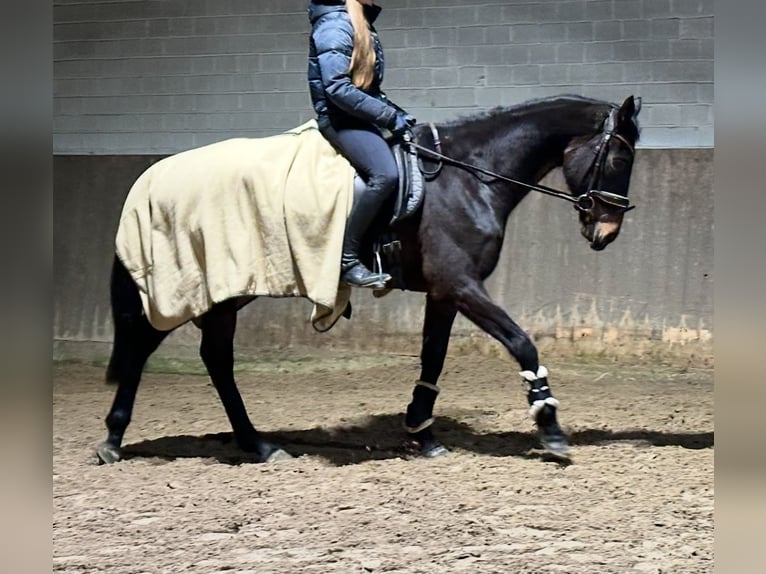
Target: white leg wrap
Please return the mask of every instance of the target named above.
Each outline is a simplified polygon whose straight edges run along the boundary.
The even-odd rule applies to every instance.
[[[536,373],[532,371],[521,371],[520,374],[523,379],[529,382],[532,382],[541,378],[544,378],[548,376],[548,372],[547,368],[540,365]]]
[[[415,386],[421,386],[429,389],[437,393],[440,393],[440,389],[437,385],[422,381],[417,381]]]
[[[559,407],[559,401],[554,397],[547,397],[549,398],[534,401],[530,407],[529,413],[533,420],[535,420],[538,413],[542,410],[545,405],[549,405],[553,407]]]
[[[404,425],[406,431],[411,434],[417,433],[432,425],[434,421],[433,416],[419,425],[415,427],[411,427]]]

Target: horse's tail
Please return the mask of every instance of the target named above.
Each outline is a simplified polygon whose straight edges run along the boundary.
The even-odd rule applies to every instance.
[[[142,306],[138,288],[121,260],[115,255],[112,268],[111,277],[110,294],[114,333],[114,340],[112,352],[105,376],[107,384],[118,383],[118,376],[114,369],[117,363],[116,356],[123,351],[123,339],[125,332],[141,318]]]

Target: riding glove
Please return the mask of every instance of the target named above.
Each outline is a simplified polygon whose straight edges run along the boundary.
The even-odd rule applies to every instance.
[[[407,113],[400,112],[397,113],[394,125],[391,129],[392,133],[397,133],[402,132],[406,130],[415,125],[417,121],[415,117]]]

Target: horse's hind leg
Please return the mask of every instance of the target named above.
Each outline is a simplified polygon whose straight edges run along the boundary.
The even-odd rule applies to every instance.
[[[433,408],[439,392],[437,382],[442,371],[448,346],[451,329],[457,312],[456,306],[450,301],[441,301],[428,296],[426,302],[421,355],[421,372],[420,377],[413,391],[412,400],[408,406],[405,419],[405,426],[409,437],[418,447],[421,455],[429,458],[447,454],[447,450],[436,440],[430,427],[433,422]]]
[[[260,462],[291,458],[287,453],[261,436],[252,425],[234,379],[233,370],[233,343],[236,326],[237,307],[233,299],[216,305],[201,318],[202,339],[200,349],[200,354],[222,402],[238,444],[244,451],[257,453]]]
[[[106,418],[108,433],[107,439],[97,447],[96,455],[101,463],[112,463],[121,459],[120,449],[124,434],[130,421],[137,391],[143,369],[147,359],[167,335],[167,332],[159,331],[152,327],[143,313],[137,287],[120,261],[116,258],[112,269],[111,298],[114,328],[114,340],[112,353],[107,371],[107,381],[118,385],[112,406]]]

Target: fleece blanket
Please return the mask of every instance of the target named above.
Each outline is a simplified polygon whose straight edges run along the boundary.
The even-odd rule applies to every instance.
[[[276,136],[257,139],[240,138],[223,141],[165,158],[148,168],[133,185],[125,201],[116,238],[116,252],[138,286],[146,316],[155,328],[168,331],[206,312],[214,304],[230,298],[251,296],[304,297],[315,303],[310,322],[320,332],[330,328],[347,307],[351,289],[339,283],[341,250],[345,223],[353,201],[353,169],[320,134],[313,120],[295,129]]]

